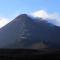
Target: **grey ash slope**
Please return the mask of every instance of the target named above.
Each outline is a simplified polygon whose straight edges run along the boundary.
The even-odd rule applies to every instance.
[[[41,21],[40,19],[40,21],[37,19],[33,19],[27,15],[25,14],[21,14],[23,15],[20,15],[17,17],[12,21],[1,29],[0,30],[0,48],[32,48],[33,50],[34,46],[36,49],[38,45],[39,47],[38,46],[38,50],[40,47],[39,45],[40,45],[41,42],[48,46],[48,48],[60,48],[60,27],[55,26],[46,22],[47,21]]]

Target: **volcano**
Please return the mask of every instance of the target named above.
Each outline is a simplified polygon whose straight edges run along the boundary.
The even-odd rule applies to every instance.
[[[29,16],[26,14],[22,14],[16,17],[16,18],[6,25],[0,29],[0,48],[23,48],[34,49],[49,48],[60,48],[60,27],[54,25],[50,23],[49,23],[46,21],[40,18],[39,19],[37,18],[33,18]]]

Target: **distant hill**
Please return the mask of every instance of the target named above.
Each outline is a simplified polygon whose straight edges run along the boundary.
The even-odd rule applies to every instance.
[[[0,48],[24,48],[33,49],[48,48],[60,48],[60,27],[58,27],[52,24],[47,22],[48,21],[43,20],[40,18],[33,18],[29,16],[26,14],[22,14],[18,16],[14,19],[14,20],[9,23],[2,28],[0,30]]]

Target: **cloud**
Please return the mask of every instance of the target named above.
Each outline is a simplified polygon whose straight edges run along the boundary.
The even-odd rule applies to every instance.
[[[39,17],[44,18],[44,19],[48,17],[48,13],[47,12],[43,10],[39,10],[39,11],[34,12],[31,14],[35,17]]]
[[[10,22],[10,20],[6,18],[0,18],[0,28],[1,28]]]
[[[36,17],[44,19],[51,23],[53,23],[55,25],[60,26],[60,14],[56,12],[50,13],[44,10],[39,10],[37,11],[32,13],[31,15],[34,17]]]

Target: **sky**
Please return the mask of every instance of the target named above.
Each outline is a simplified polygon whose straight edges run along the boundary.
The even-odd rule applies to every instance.
[[[58,22],[60,18],[59,19],[60,15],[60,0],[0,0],[0,27],[4,26],[5,25],[12,20],[17,16],[23,13],[32,14],[34,16],[45,18],[49,17],[48,18],[56,19]],[[56,24],[59,25],[60,23],[57,22]]]

